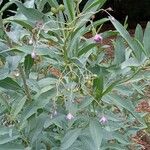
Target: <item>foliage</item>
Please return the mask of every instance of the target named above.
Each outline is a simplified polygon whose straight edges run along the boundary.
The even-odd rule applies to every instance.
[[[139,113],[135,110],[137,103],[144,97],[144,88],[148,85],[149,71],[144,70],[149,64],[149,58],[150,54],[149,50],[150,46],[149,38],[150,34],[150,23],[148,23],[144,34],[139,24],[136,29],[135,37],[131,37],[124,27],[116,20],[112,16],[93,22],[93,15],[100,11],[107,11],[100,9],[107,0],[89,0],[85,5],[81,13],[79,9],[80,0],[64,0],[64,5],[59,5],[56,0],[32,0],[22,3],[18,1],[12,0],[1,9],[1,15],[10,4],[15,3],[19,8],[14,16],[0,20],[0,90],[0,118],[1,122],[0,129],[0,149],[10,150],[22,150],[26,148],[26,150],[34,149],[39,150],[76,150],[74,149],[85,150],[128,149],[132,146],[138,149],[141,147],[131,140],[133,135],[139,130],[147,128],[143,118],[147,113]],[[94,37],[100,29],[99,27],[109,19],[115,27],[117,31],[107,31],[99,34],[99,42],[93,38],[86,38],[86,33],[92,32]],[[112,42],[114,46],[114,57],[108,60],[106,54],[108,45],[102,44],[103,40],[112,35],[117,35],[117,39]],[[51,11],[45,12],[43,11],[45,5],[51,6]]]

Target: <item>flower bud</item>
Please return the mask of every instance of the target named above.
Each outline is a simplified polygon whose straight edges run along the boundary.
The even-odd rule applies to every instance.
[[[36,54],[34,50],[31,54],[31,56],[34,60],[35,59],[37,55]]]
[[[96,43],[102,42],[103,39],[101,35],[97,34],[96,34],[93,39]]]
[[[99,121],[102,125],[103,124],[107,123],[108,120],[107,119],[105,116],[102,116]]]
[[[29,41],[30,46],[32,43],[33,45],[33,41],[32,37]]]
[[[71,120],[75,118],[74,117],[71,113],[68,113],[66,117],[67,120]]]

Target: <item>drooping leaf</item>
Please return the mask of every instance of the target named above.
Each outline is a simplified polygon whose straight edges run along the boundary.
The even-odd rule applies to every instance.
[[[29,54],[27,55],[26,55],[24,63],[25,71],[27,78],[29,76],[30,70],[34,63],[34,60],[32,59],[30,54]]]
[[[94,0],[89,0],[84,7],[83,11],[86,12],[90,12],[94,11],[103,6],[103,4],[107,1],[105,0],[96,0],[92,1]]]
[[[103,84],[104,81],[103,76],[98,76],[100,77],[95,78],[93,82],[93,86],[94,92],[95,93],[97,98],[100,98],[102,95],[103,90],[104,86],[104,82]]]
[[[16,91],[21,90],[22,90],[18,83],[14,81],[14,80],[9,77],[6,78],[2,80],[0,80],[0,87],[7,89]]]
[[[6,144],[0,145],[0,150],[24,150],[26,148],[21,144],[16,144],[18,143],[14,144],[8,143]]]
[[[100,150],[101,143],[103,138],[103,130],[100,124],[97,120],[92,120],[90,123],[89,127],[91,135],[92,138],[95,144],[96,149],[94,150]]]
[[[78,56],[80,56],[87,53],[89,51],[97,45],[95,43],[91,43],[93,44],[90,44],[86,46],[78,52]]]
[[[141,25],[138,24],[136,27],[135,32],[135,37],[139,42],[143,43],[143,30],[141,26]]]
[[[142,52],[145,53],[145,51],[142,46],[137,42],[139,41],[134,40],[123,26],[124,25],[120,25],[122,24],[118,22],[115,18],[111,17],[109,17],[110,20],[114,26],[120,34],[126,41],[133,51],[134,54],[138,61],[140,61],[142,59],[141,56]]]
[[[126,47],[124,43],[124,40],[120,38],[117,38],[116,42],[114,43],[115,49],[115,56],[114,60],[115,64],[119,64],[125,61],[125,53]]]
[[[80,134],[81,133],[81,129],[73,129],[75,130],[71,130],[67,132],[62,140],[61,145],[61,150],[67,150],[76,140]]]
[[[22,57],[20,56],[10,56],[6,57],[6,60],[8,64],[9,72],[11,72],[15,70],[18,66],[18,65],[20,62]]]
[[[17,134],[12,134],[11,136],[8,134],[4,134],[6,135],[0,136],[0,145],[4,144],[8,143],[7,144],[10,142],[15,140],[19,138],[21,136]],[[0,147],[1,147],[2,146],[0,146]]]
[[[73,0],[63,0],[66,11],[67,16],[68,14],[69,21],[73,21],[75,17],[75,10],[74,12],[75,8],[75,4]]]
[[[11,115],[12,114],[15,119],[18,114],[19,114],[23,107],[27,99],[27,98],[25,95],[23,98],[16,100],[14,105],[11,111]]]
[[[87,96],[86,97],[85,96],[79,105],[79,109],[83,109],[92,103],[93,99],[93,97]]]
[[[34,21],[41,21],[43,19],[44,15],[44,14],[33,8],[26,8],[23,4],[19,2],[15,2],[18,7],[19,7],[19,11],[21,11],[23,15],[25,15],[29,20]]]
[[[57,0],[47,0],[47,2],[48,2],[50,6],[57,8],[59,5]]]

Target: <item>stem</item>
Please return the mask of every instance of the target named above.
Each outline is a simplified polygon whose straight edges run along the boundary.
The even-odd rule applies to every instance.
[[[20,73],[20,74],[22,78],[25,90],[25,92],[27,96],[28,100],[32,101],[32,99],[31,94],[26,81],[26,77],[23,69],[21,65],[22,64],[19,64],[19,68],[18,66]]]

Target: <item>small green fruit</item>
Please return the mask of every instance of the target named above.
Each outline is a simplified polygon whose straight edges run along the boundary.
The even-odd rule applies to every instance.
[[[93,85],[92,79],[91,81],[90,78],[87,82],[87,86],[90,87],[94,86]]]
[[[53,14],[57,14],[58,12],[59,11],[55,8],[53,7],[52,6],[51,11]]]
[[[60,4],[58,10],[62,11],[62,13],[65,9],[64,5],[62,4]]]

